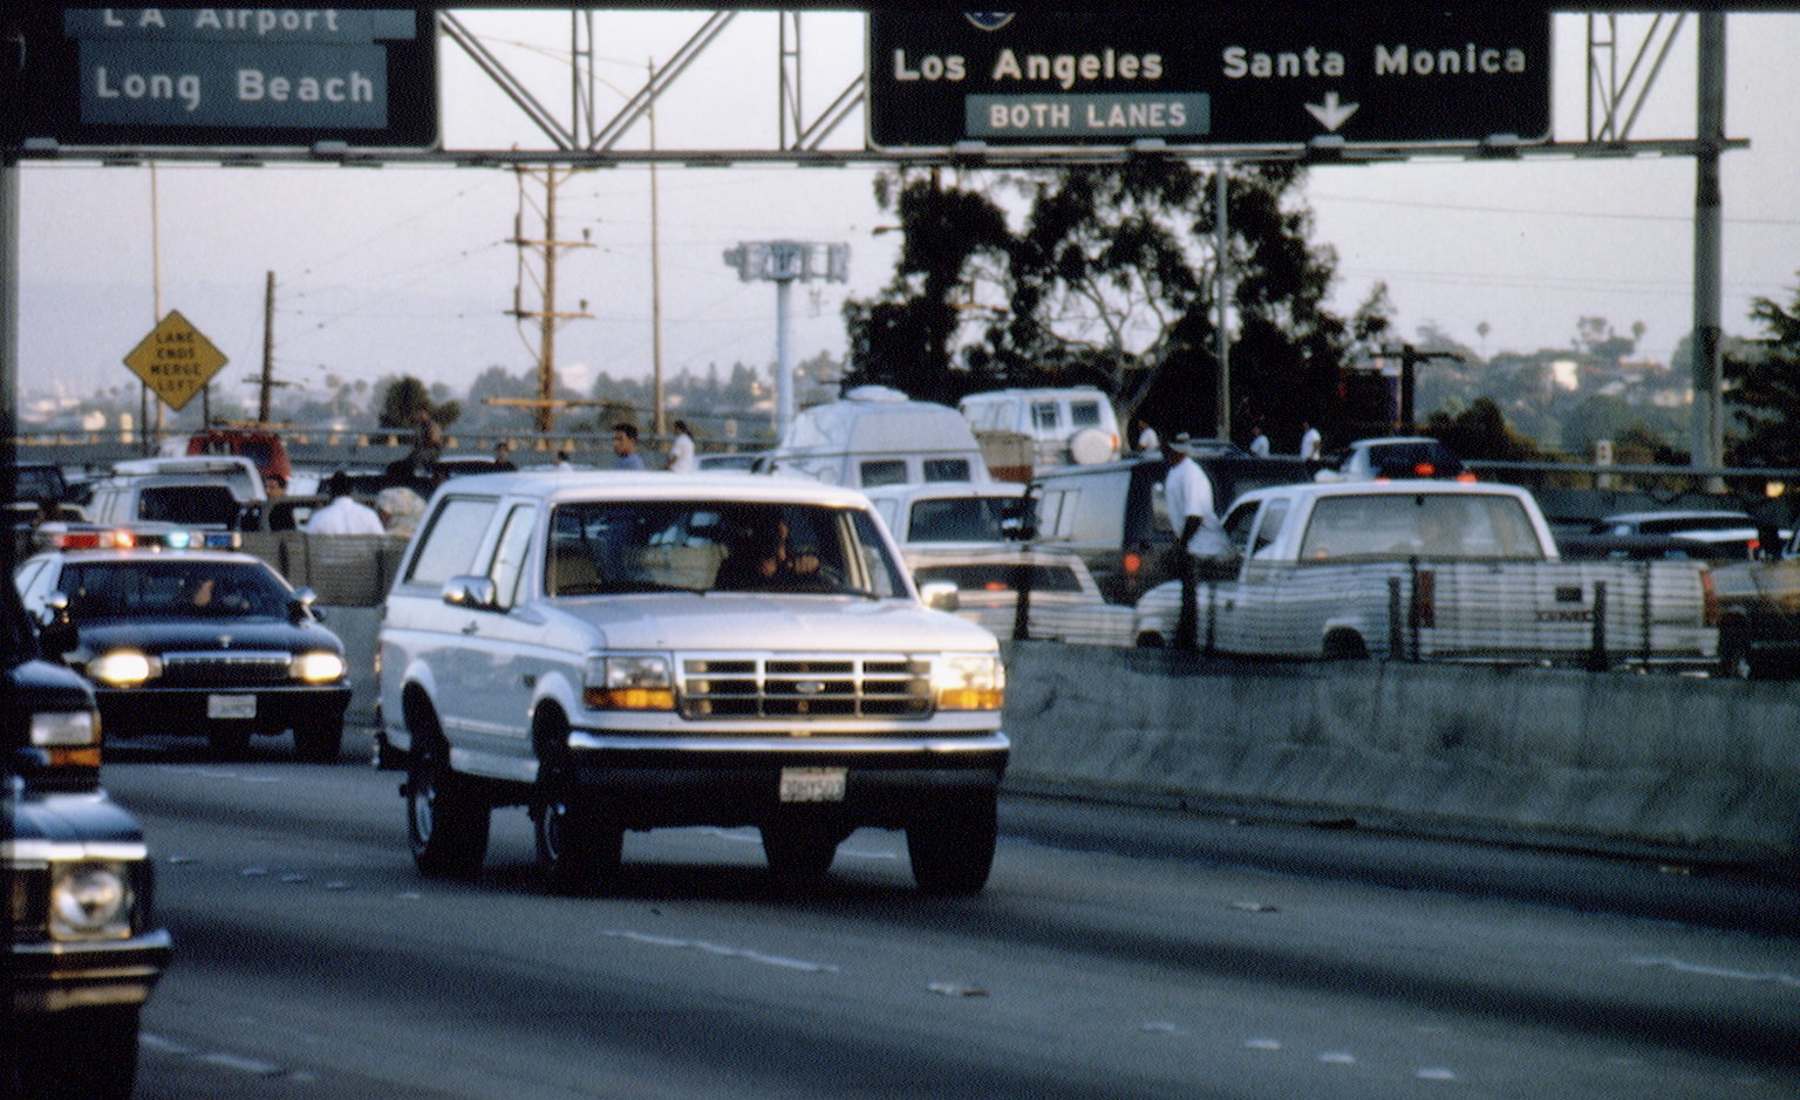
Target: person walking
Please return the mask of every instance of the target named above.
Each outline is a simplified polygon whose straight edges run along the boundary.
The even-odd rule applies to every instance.
[[[351,495],[351,480],[343,470],[337,470],[327,480],[324,488],[330,502],[311,516],[305,527],[306,534],[337,535],[381,535],[387,532],[377,511],[356,501]]]
[[[673,424],[674,437],[671,444],[667,469],[671,472],[680,473],[692,473],[698,470],[695,442],[688,426],[684,420],[676,419]]]
[[[1251,454],[1260,457],[1270,456],[1271,444],[1260,417],[1254,422],[1253,431],[1253,438],[1249,448]]]
[[[516,465],[512,460],[512,446],[509,440],[503,439],[496,443],[494,453],[494,464],[496,471],[513,471],[517,469]]]
[[[621,470],[643,470],[647,468],[642,457],[637,451],[639,434],[636,425],[626,422],[615,424],[613,430],[613,448],[615,455],[615,468]]]
[[[1170,520],[1177,533],[1176,557],[1181,589],[1181,601],[1175,636],[1175,647],[1188,650],[1197,649],[1197,575],[1208,580],[1222,579],[1230,574],[1231,548],[1214,509],[1213,489],[1209,477],[1190,456],[1173,446],[1163,451],[1165,499]]]

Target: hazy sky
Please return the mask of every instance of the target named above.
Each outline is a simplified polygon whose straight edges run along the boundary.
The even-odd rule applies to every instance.
[[[515,173],[498,169],[162,166],[157,171],[163,309],[179,309],[232,359],[215,384],[248,397],[262,358],[264,272],[277,275],[276,376],[305,384],[403,371],[462,387],[491,364],[519,373],[535,361],[510,310],[519,262],[509,238],[520,195]],[[1691,323],[1693,161],[1671,159],[1439,162],[1314,168],[1304,191],[1316,214],[1316,242],[1335,246],[1341,262],[1334,306],[1348,314],[1378,279],[1388,283],[1403,337],[1428,321],[1486,353],[1570,345],[1580,316],[1603,315],[1622,333],[1643,322],[1642,354],[1666,360]],[[776,292],[770,283],[742,283],[720,255],[738,242],[790,238],[850,244],[852,281],[797,289],[793,331],[798,357],[845,348],[839,309],[846,295],[869,296],[890,278],[898,237],[871,235],[884,220],[870,192],[875,167],[658,170],[665,373],[773,360]],[[26,161],[21,196],[21,381],[23,390],[136,383],[120,361],[154,323],[149,169]],[[1752,146],[1723,156],[1725,330],[1752,335],[1747,313],[1756,295],[1791,301],[1800,270],[1800,127],[1792,111],[1800,90],[1800,13],[1760,12],[1728,17],[1727,132]],[[596,248],[568,253],[558,268],[559,309],[585,298],[595,318],[559,330],[559,363],[581,388],[594,370],[647,375],[651,360],[650,172],[639,166],[584,173],[559,191],[560,237],[590,236]],[[777,16],[745,12],[659,104],[657,142],[663,148],[773,148],[776,130]],[[446,148],[544,147],[544,139],[448,40],[441,45],[443,134]],[[597,13],[603,119],[700,25],[707,13]],[[568,13],[508,12],[461,16],[547,104],[567,104]],[[864,51],[861,15],[805,16],[807,113],[816,113],[860,70]],[[1632,137],[1643,139],[1693,136],[1695,19],[1688,18]],[[1585,128],[1583,19],[1556,17],[1556,137],[1579,141]],[[864,119],[859,109],[829,144],[860,147]],[[1625,43],[1640,40],[1649,16],[1622,19]],[[641,124],[626,144],[647,144]]]

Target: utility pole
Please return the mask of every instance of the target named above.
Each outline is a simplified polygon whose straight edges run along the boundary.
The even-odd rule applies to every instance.
[[[1216,356],[1218,371],[1216,386],[1216,431],[1218,440],[1231,439],[1231,420],[1229,364],[1228,302],[1229,280],[1229,242],[1227,212],[1228,181],[1225,162],[1221,161],[1216,171],[1216,296],[1218,309],[1216,332]]]
[[[660,279],[659,222],[657,176],[657,167],[654,159],[649,166],[650,189],[653,350],[653,430],[659,440],[667,436],[663,360]],[[656,149],[656,98],[652,97],[649,104],[648,117],[649,146],[653,153]],[[648,62],[649,80],[647,87],[654,87],[656,71],[653,58]]]
[[[555,398],[555,334],[559,321],[591,317],[584,298],[577,312],[558,312],[556,308],[556,267],[560,249],[593,247],[585,229],[580,242],[558,240],[556,224],[556,192],[560,184],[575,173],[572,168],[560,174],[553,164],[540,170],[522,167],[514,169],[519,177],[520,202],[511,243],[519,248],[519,282],[515,283],[514,308],[506,312],[520,320],[533,318],[539,321],[538,368],[538,397],[526,403],[534,409],[535,431],[546,433],[553,430],[556,409],[565,403]],[[544,188],[543,218],[544,234],[540,241],[524,237],[523,222],[527,179],[541,180]],[[542,297],[540,309],[526,310],[522,300],[522,284],[527,271],[525,256],[528,250],[541,252],[541,276],[537,279]],[[515,400],[505,404],[522,404]]]
[[[1408,342],[1396,347],[1383,348],[1383,354],[1400,356],[1401,363],[1399,422],[1401,430],[1409,433],[1417,430],[1414,421],[1414,397],[1417,367],[1435,361],[1464,362],[1461,354],[1445,351],[1420,351]]]
[[[153,161],[149,166],[150,179],[151,231],[153,270],[153,326],[160,323],[163,315],[162,302],[158,196],[156,167]],[[140,415],[139,434],[142,441],[142,452],[147,455],[153,453],[160,442],[163,425],[163,409],[159,398],[156,408],[154,440],[150,431],[147,383],[140,383]]]
[[[263,350],[261,378],[258,407],[258,423],[267,425],[271,418],[271,397],[273,362],[273,327],[275,284],[275,273],[271,270],[266,272]]]
[[[1721,285],[1722,196],[1719,153],[1723,147],[1725,118],[1725,15],[1718,11],[1699,14],[1697,137],[1703,150],[1696,154],[1695,230],[1694,243],[1693,353],[1692,466],[1720,468],[1724,462],[1723,451]],[[1707,481],[1708,492],[1723,492],[1723,480],[1715,476]]]

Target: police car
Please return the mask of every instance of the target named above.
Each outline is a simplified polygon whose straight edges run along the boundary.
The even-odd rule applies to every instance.
[[[36,534],[39,551],[18,567],[14,579],[25,604],[42,625],[43,646],[92,682],[107,736],[203,731],[219,755],[242,755],[254,734],[275,735],[292,729],[298,758],[325,763],[338,758],[351,690],[342,642],[317,620],[310,589],[296,590],[258,558],[237,551],[237,533],[159,525],[123,527],[47,524]]]

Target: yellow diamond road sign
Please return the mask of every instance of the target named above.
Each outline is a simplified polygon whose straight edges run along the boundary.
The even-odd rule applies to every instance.
[[[124,359],[124,363],[152,389],[162,401],[176,411],[181,410],[229,360],[178,311],[170,311],[162,320]]]

